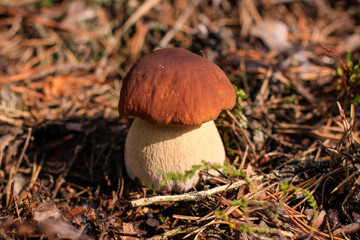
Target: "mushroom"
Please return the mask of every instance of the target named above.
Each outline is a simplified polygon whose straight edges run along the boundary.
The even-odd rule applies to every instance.
[[[221,110],[234,107],[236,97],[234,89],[224,72],[216,65],[202,57],[184,49],[176,48],[168,48],[155,51],[139,59],[130,70],[123,80],[118,108],[121,117],[136,117],[129,130],[125,144],[124,160],[128,175],[133,179],[138,178],[154,189],[181,192],[188,191],[199,182],[200,178],[198,172],[185,181],[177,180],[168,180],[163,187],[160,183],[165,177],[163,173],[183,173],[193,169],[193,166],[200,165],[205,161],[211,164],[223,164],[226,158],[223,143],[213,120],[217,118]]]

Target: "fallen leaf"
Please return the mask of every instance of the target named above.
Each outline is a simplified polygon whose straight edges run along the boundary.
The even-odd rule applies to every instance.
[[[315,229],[319,229],[319,227],[323,224],[325,216],[326,216],[326,211],[322,210],[316,217],[314,223],[314,227]]]
[[[85,228],[85,226],[83,226],[79,229],[75,228],[74,226],[69,223],[65,221],[60,219],[55,219],[49,218],[45,221],[43,221],[39,222],[39,226],[40,232],[47,235],[49,239],[71,239],[76,240],[80,239],[84,240],[93,239],[88,236],[82,233]]]
[[[282,22],[273,20],[265,20],[252,27],[250,33],[254,36],[260,38],[270,50],[272,50],[280,52],[285,52],[291,48],[293,48],[291,44],[288,40],[288,26]]]
[[[36,208],[32,210],[33,220],[40,222],[41,222],[50,218],[56,219],[60,218],[60,213],[58,208],[57,208],[55,204],[51,203],[42,203]]]
[[[138,221],[136,222],[132,222],[128,223],[124,222],[122,224],[123,230],[123,234],[140,236],[146,235],[148,233],[145,231],[140,229],[139,227],[142,222],[143,221]]]

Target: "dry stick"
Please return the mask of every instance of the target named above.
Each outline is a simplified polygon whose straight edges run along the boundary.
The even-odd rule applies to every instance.
[[[167,46],[168,44],[173,38],[178,31],[182,29],[181,28],[185,22],[190,16],[198,5],[200,4],[201,0],[190,0],[190,3],[185,10],[180,16],[177,20],[173,27],[172,27],[170,31],[169,30],[161,40],[159,44],[159,47],[163,48]]]
[[[231,117],[238,126],[241,132],[245,137],[247,142],[250,147],[256,161],[257,159],[258,158],[254,148],[249,138],[239,122],[238,121],[229,110],[226,110],[227,114]]]
[[[20,81],[26,79],[29,81],[34,81],[41,78],[54,74],[64,74],[77,70],[88,70],[92,69],[95,65],[95,63],[86,63],[80,62],[76,64],[61,64],[49,66],[44,69],[39,67],[37,67],[30,69],[25,72],[13,75],[12,76],[0,77],[0,84],[1,84]]]
[[[123,33],[131,26],[135,23],[144,15],[150,10],[157,4],[161,1],[159,0],[148,0],[140,6],[128,19],[122,26],[120,30],[121,33]]]
[[[62,174],[57,178],[56,183],[55,189],[53,190],[52,194],[52,198],[53,200],[56,196],[62,184],[66,182],[65,179],[65,178],[70,170],[70,169],[75,161],[77,157],[80,150],[81,150],[82,146],[78,145],[76,145],[73,156],[63,174]]]
[[[31,20],[46,26],[59,29],[73,33],[81,34],[85,35],[89,37],[93,37],[97,35],[97,33],[96,32],[92,32],[80,29],[81,28],[74,27],[64,24],[60,23],[56,21],[35,15],[33,15],[23,10],[16,8],[8,7],[4,7],[0,6],[0,11],[5,12],[7,12],[13,15],[20,16],[25,18],[32,19]]]
[[[260,90],[255,99],[255,102],[257,102],[261,109],[263,107],[265,100],[268,96],[270,92],[269,81],[270,83],[270,78],[273,72],[271,68],[266,72],[266,76],[265,79],[262,84],[260,88]]]
[[[219,220],[214,220],[200,227],[195,231],[186,235],[183,239],[185,239],[191,236],[191,235],[198,234],[204,231],[208,226],[213,225],[221,224],[230,225],[234,224],[229,221]],[[274,234],[281,235],[294,239],[294,234],[290,232],[285,231],[273,228],[265,227],[260,227],[274,232]],[[241,224],[241,222],[236,225],[240,226]],[[193,238],[196,239],[197,239],[197,237]]]
[[[15,195],[14,193],[13,196],[12,195],[14,204],[16,214],[19,220],[20,219],[21,219],[19,210],[16,196]]]
[[[238,188],[246,184],[247,184],[248,181],[244,180],[239,180],[239,181],[232,183],[213,188],[212,189],[195,192],[186,193],[178,195],[155,196],[153,197],[147,198],[143,198],[135,200],[130,201],[131,206],[134,207],[145,206],[157,203],[171,202],[190,201],[200,201],[205,199],[212,195],[229,190],[233,189]],[[262,175],[254,178],[253,180],[261,180],[265,177]]]
[[[346,147],[348,147],[350,146],[348,145],[353,143],[351,139],[350,138],[351,135],[346,134],[351,130],[353,126],[347,121],[345,113],[340,103],[338,101],[336,102],[339,110],[340,115],[343,121],[343,128],[345,136],[348,135],[348,142],[346,143]]]
[[[239,174],[240,172],[243,168],[244,168],[246,159],[247,159],[248,153],[249,145],[246,145],[243,157],[242,157],[239,167]]]
[[[1,122],[5,122],[9,124],[17,127],[21,127],[22,126],[24,121],[22,120],[10,118],[6,117],[7,116],[0,115],[0,120]]]
[[[56,183],[54,191],[53,189],[51,196],[52,194],[51,199],[54,199],[56,196],[59,190],[62,185],[62,184],[66,182],[62,175],[61,175],[57,178]]]
[[[355,109],[354,104],[351,104],[350,111],[350,127],[353,128],[355,123]]]
[[[187,220],[193,221],[198,220],[201,218],[197,216],[188,216],[176,214],[173,214],[172,217],[176,219]]]
[[[356,171],[355,171],[349,176],[338,185],[331,193],[332,194],[337,191],[337,190],[343,186],[348,182],[356,175],[359,173],[359,169]]]
[[[6,204],[7,204],[5,212],[4,216],[5,214],[6,216],[10,208],[12,202],[10,201],[15,199],[13,198],[14,194],[14,186],[15,182],[13,181],[11,182],[10,195],[8,193],[7,197],[7,201]]]
[[[42,158],[40,163],[38,166],[34,160],[32,171],[32,173],[29,185],[28,184],[28,189],[32,189],[37,179],[42,168],[43,162],[44,162],[44,158]],[[21,201],[25,198],[27,197],[28,193],[27,191],[23,191],[20,195],[19,200]]]
[[[161,240],[168,239],[175,236],[179,234],[182,234],[187,233],[193,231],[197,229],[197,227],[179,226],[160,235],[157,235],[147,239],[150,240]]]
[[[31,126],[29,129],[28,127],[28,132],[23,148],[21,153],[17,161],[16,168],[15,166],[15,171],[16,173],[19,168],[23,158],[26,150],[29,144],[30,139],[32,130]]]
[[[317,98],[308,91],[302,84],[298,82],[294,79],[289,79],[279,71],[278,71],[273,74],[274,77],[282,82],[287,85],[292,85],[297,92],[301,95],[309,102],[312,104],[314,104],[318,102]]]
[[[337,145],[337,148],[340,149],[340,147],[343,142],[343,140],[347,140],[345,141],[345,149],[349,149],[350,145],[353,144],[352,136],[351,131],[353,126],[350,125],[346,118],[346,116],[343,109],[342,108],[340,102],[336,101],[339,111],[340,115],[343,121],[344,134],[342,138],[339,141]],[[346,176],[349,176],[349,162],[348,158],[345,158],[345,168]]]
[[[17,109],[13,109],[4,105],[5,104],[0,104],[0,110],[4,110],[1,112],[3,112],[1,116],[0,114],[0,117],[4,115],[7,116],[15,118],[19,118],[23,117],[24,118],[30,117],[32,115],[29,112]],[[5,136],[7,136],[6,134]],[[1,145],[1,141],[0,143]]]
[[[249,0],[245,0],[244,2],[246,7],[248,10],[250,14],[257,24],[258,24],[263,21],[262,17],[261,16],[257,10],[256,5],[255,7],[254,1]]]
[[[333,233],[336,237],[336,235],[346,234],[350,234],[355,233],[360,231],[360,223],[354,222],[356,223],[352,223],[344,226],[335,230]]]
[[[216,224],[220,224],[221,223],[226,224],[227,222],[219,220],[217,222],[215,219],[206,224],[200,227],[194,231],[190,233],[185,236],[184,235],[184,239],[188,238],[193,235],[196,234],[197,234],[197,236],[193,239],[197,239],[198,237],[198,234],[204,231],[208,226]]]
[[[350,196],[353,196],[353,193],[358,185],[354,183],[356,183],[360,181],[360,175],[354,182],[353,186],[352,187],[348,193],[346,197],[341,205],[342,209],[343,209],[346,207],[344,206],[345,204],[348,200]],[[346,211],[344,211],[346,215],[347,216],[348,216],[350,220],[350,218]]]
[[[34,66],[39,63],[46,58],[59,51],[59,47],[60,46],[56,45],[55,46],[34,57],[25,64],[23,68],[25,70],[29,70]]]
[[[299,149],[303,149],[303,146],[299,145],[300,144],[291,143],[281,139],[275,135],[273,134],[269,131],[265,129],[262,129],[262,131],[272,139],[277,142],[281,145],[282,145],[286,147],[294,148]]]

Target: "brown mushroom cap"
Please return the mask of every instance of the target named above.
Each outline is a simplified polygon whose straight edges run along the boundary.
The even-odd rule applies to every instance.
[[[156,51],[143,57],[137,61],[124,78],[120,95],[120,99],[118,107],[120,116],[124,117],[128,116],[140,118],[154,124],[163,125],[180,125],[193,126],[200,125],[204,122],[216,119],[221,110],[234,107],[236,97],[234,89],[226,75],[218,66],[202,57],[184,49],[176,48],[169,48]]]

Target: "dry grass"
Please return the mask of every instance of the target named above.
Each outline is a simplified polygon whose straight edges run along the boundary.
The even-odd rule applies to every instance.
[[[2,239],[182,239],[360,239],[360,138],[359,123],[360,113],[356,98],[360,93],[360,76],[351,71],[360,59],[359,7],[356,1],[208,1],[195,0],[183,1],[108,1],[2,0],[0,5],[0,234]],[[156,193],[128,179],[123,168],[123,144],[131,120],[119,118],[116,110],[122,79],[135,60],[159,47],[182,47],[204,55],[224,69],[238,90],[238,105],[232,110],[221,114],[217,123],[227,150],[228,161],[232,167],[227,174],[199,186],[199,191],[245,180],[245,184],[192,201],[169,201],[148,206],[131,207],[130,201],[141,198],[170,195],[164,191]],[[351,51],[351,57],[346,61],[346,51]]]

